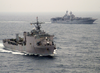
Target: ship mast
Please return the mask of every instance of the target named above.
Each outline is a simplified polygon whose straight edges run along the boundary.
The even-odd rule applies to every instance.
[[[33,23],[30,23],[31,25],[34,24],[34,25],[36,29],[36,30],[40,31],[41,25],[39,25],[44,23],[42,22],[38,22],[38,17],[36,17],[37,22]]]

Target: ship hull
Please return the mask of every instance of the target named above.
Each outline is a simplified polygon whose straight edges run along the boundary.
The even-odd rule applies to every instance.
[[[51,46],[47,46],[37,47],[32,46],[29,48],[28,49],[26,45],[19,45],[21,44],[16,45],[8,44],[8,42],[5,43],[3,43],[4,47],[8,50],[20,52],[27,54],[41,55],[43,56],[52,55],[54,54],[55,49],[55,45]]]
[[[52,23],[56,23],[69,24],[94,24],[92,23],[96,20],[94,19],[90,19],[92,20],[68,20],[62,21],[64,20],[59,20],[55,21],[51,20]]]

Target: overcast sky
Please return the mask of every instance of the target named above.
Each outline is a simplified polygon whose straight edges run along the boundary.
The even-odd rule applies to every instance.
[[[0,12],[65,12],[67,10],[71,11],[75,12],[73,11],[78,12],[76,11],[81,12],[92,12],[90,11],[95,12],[100,12],[100,0],[0,0]]]

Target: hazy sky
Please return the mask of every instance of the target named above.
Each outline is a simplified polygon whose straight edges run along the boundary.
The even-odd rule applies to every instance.
[[[92,12],[90,11],[95,12],[100,12],[100,0],[0,0],[0,12],[65,12],[66,10],[73,11],[78,11],[82,12],[80,11],[86,12],[84,11],[88,12]]]

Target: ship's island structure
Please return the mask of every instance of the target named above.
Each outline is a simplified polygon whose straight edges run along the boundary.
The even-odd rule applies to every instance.
[[[98,19],[94,19],[89,17],[84,18],[80,17],[75,17],[75,16],[71,11],[69,15],[67,10],[66,13],[63,17],[61,17],[51,18],[51,22],[53,23],[57,23],[68,24],[93,24],[94,21]]]
[[[9,50],[21,52],[26,54],[39,55],[46,56],[50,55],[54,55],[54,53],[56,49],[56,45],[54,43],[53,39],[54,35],[51,35],[47,33],[40,29],[41,28],[41,24],[44,22],[38,22],[38,18],[37,17],[37,22],[36,23],[32,23],[30,24],[34,24],[34,25],[36,29],[34,29],[29,32],[23,32],[23,38],[19,37],[18,33],[17,35],[16,33],[16,38],[14,39],[3,39],[3,43],[4,47],[8,49]]]

